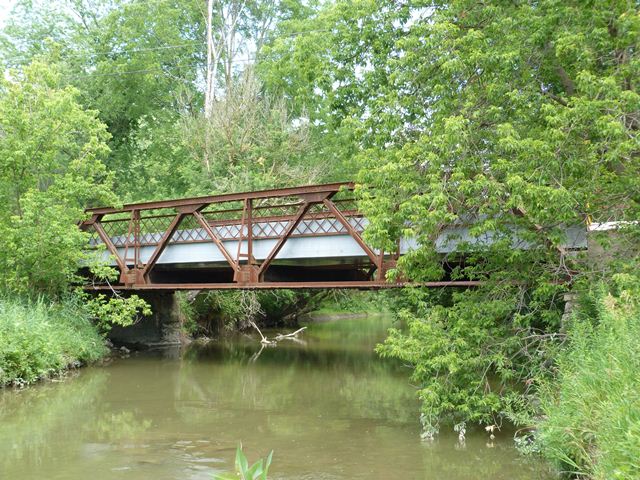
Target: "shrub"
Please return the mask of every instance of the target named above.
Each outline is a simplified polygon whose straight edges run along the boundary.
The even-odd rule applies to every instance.
[[[540,426],[538,440],[542,453],[556,463],[564,473],[598,479],[636,479],[640,477],[640,374],[640,284],[628,276],[615,275],[613,287],[610,291],[602,287],[582,303],[582,308],[574,316],[570,331],[568,350],[558,359],[558,380],[546,386],[542,397],[542,406],[545,416]]]
[[[42,299],[35,301],[24,301],[8,298],[0,298],[0,387],[7,384],[27,384],[56,374],[69,367],[97,360],[107,352],[102,338],[82,308],[70,302],[56,303],[49,303]]]

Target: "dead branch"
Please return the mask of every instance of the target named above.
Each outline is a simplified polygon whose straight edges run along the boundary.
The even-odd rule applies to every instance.
[[[287,334],[282,334],[278,333],[275,338],[275,341],[280,341],[284,339],[291,338],[297,338],[297,335],[306,329],[308,327],[303,327],[291,333]]]
[[[274,341],[270,341],[267,337],[264,336],[259,328],[253,320],[249,319],[249,322],[253,327],[259,334],[261,337],[261,343],[265,345],[275,343]]]

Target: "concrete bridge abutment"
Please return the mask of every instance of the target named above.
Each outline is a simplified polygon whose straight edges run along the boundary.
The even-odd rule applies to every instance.
[[[152,312],[149,316],[141,317],[137,323],[128,327],[114,326],[108,336],[115,345],[143,349],[181,345],[181,337],[182,318],[177,297],[174,291],[146,291],[135,293],[150,305]]]

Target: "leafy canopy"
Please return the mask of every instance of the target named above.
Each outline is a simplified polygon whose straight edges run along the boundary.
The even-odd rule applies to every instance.
[[[640,17],[638,6],[626,1],[591,2],[547,0],[536,2],[483,3],[460,1],[416,3],[409,19],[398,14],[398,26],[406,33],[396,41],[387,63],[392,74],[381,95],[367,104],[372,114],[354,120],[362,139],[360,186],[361,205],[371,222],[367,234],[372,242],[391,251],[399,235],[415,237],[422,246],[400,260],[398,274],[416,280],[468,278],[486,281],[483,288],[443,296],[417,292],[400,314],[410,324],[408,333],[394,331],[379,352],[413,363],[427,424],[434,428],[442,417],[498,423],[505,415],[521,422],[535,391],[536,379],[549,373],[558,339],[563,338],[561,318],[567,282],[587,277],[590,267],[566,250],[568,225],[584,230],[588,221],[637,220],[640,209],[640,143],[639,139]],[[445,225],[458,222],[470,224],[472,236],[492,235],[496,243],[487,247],[467,246],[463,262],[459,255],[449,255],[443,263],[433,244]]]
[[[20,72],[9,72],[0,86],[0,200],[4,207],[0,212],[0,290],[24,296],[43,295],[53,298],[66,297],[73,286],[82,282],[78,272],[81,266],[96,267],[104,277],[112,274],[112,269],[104,267],[93,254],[87,252],[88,235],[78,228],[78,222],[86,218],[85,207],[98,204],[117,204],[117,199],[112,191],[112,176],[103,162],[110,149],[106,144],[109,134],[95,111],[84,109],[78,101],[79,92],[72,86],[59,87],[60,75],[56,67],[35,61]],[[84,313],[98,319],[102,328],[107,329],[110,323],[130,324],[140,312],[150,314],[147,304],[136,296],[108,299],[104,295],[90,299],[78,292],[84,299]]]
[[[78,91],[72,87],[58,88],[60,76],[56,69],[39,62],[35,62],[19,73],[10,73],[0,86],[0,199],[4,207],[0,212],[0,264],[3,274],[0,278],[2,288],[19,292],[37,291],[50,294],[59,294],[74,280],[79,264],[87,259],[82,248],[87,243],[86,235],[77,229],[77,222],[84,218],[84,208],[91,204],[113,204],[116,200],[111,191],[112,178],[102,161],[109,151],[106,142],[109,136],[104,125],[97,118],[96,112],[83,109],[77,101]]]

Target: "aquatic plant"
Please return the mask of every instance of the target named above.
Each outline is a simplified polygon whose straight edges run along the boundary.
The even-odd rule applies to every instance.
[[[215,476],[213,480],[230,480],[234,479],[249,480],[267,480],[268,470],[272,461],[273,451],[270,452],[266,459],[260,459],[250,466],[246,457],[242,449],[242,445],[239,444],[236,451],[235,466],[236,470],[236,474],[224,474]]]

